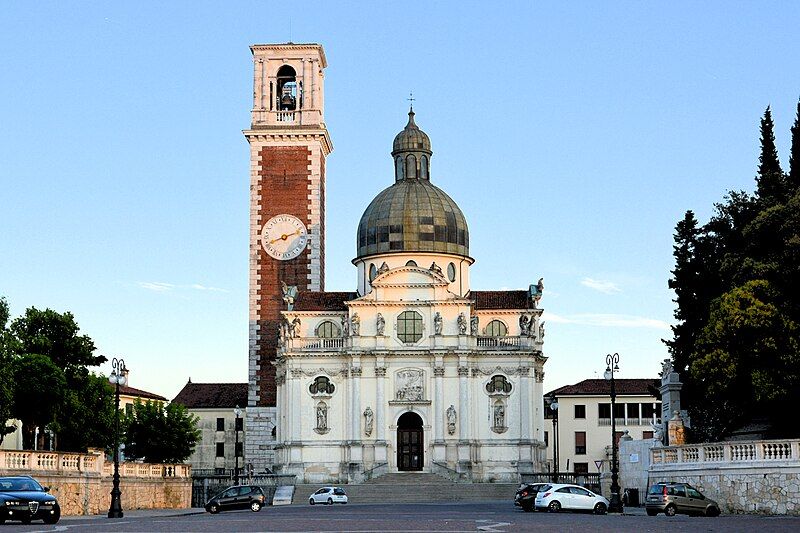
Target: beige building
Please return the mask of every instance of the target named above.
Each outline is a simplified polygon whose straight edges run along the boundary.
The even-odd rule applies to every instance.
[[[235,469],[237,455],[240,472],[245,468],[243,453],[245,438],[245,429],[244,424],[248,394],[248,383],[194,383],[190,380],[172,401],[184,405],[191,414],[198,417],[198,427],[201,431],[201,438],[188,462],[195,473],[204,473],[229,474]]]
[[[610,382],[603,379],[587,379],[575,384],[558,388],[545,394],[547,458],[549,468],[552,472],[556,441],[558,444],[558,472],[592,473],[609,471],[612,452]],[[651,393],[659,388],[660,381],[656,379],[616,379],[616,443],[626,430],[633,439],[647,439],[655,437],[653,425],[660,418],[661,402]],[[557,404],[557,409],[550,408],[554,399]]]

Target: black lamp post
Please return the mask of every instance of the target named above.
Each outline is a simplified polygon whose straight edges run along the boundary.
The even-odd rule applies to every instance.
[[[605,379],[610,381],[611,413],[612,430],[611,441],[612,445],[611,488],[611,494],[610,503],[608,511],[620,513],[624,511],[619,493],[620,489],[618,482],[618,458],[616,442],[615,404],[616,398],[615,381],[614,374],[619,371],[619,354],[615,353],[606,355],[607,368],[604,373]]]
[[[120,482],[119,469],[119,424],[120,416],[119,412],[120,396],[120,386],[126,384],[128,370],[123,359],[112,358],[112,372],[109,378],[109,382],[115,386],[115,429],[114,462],[113,487],[111,493],[111,501],[108,513],[108,518],[123,518],[123,511],[121,503],[121,492],[119,486]]]
[[[241,410],[238,405],[234,408],[235,420],[235,441],[234,454],[235,458],[234,479],[234,485],[239,485],[239,467],[238,463],[239,451],[239,423],[241,412]]]
[[[559,470],[558,448],[559,444],[558,439],[558,409],[559,405],[555,396],[553,396],[551,400],[550,407],[553,414],[553,482],[558,482],[558,468]]]

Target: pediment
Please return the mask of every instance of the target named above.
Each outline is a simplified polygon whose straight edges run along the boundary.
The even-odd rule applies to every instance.
[[[449,283],[441,274],[435,271],[420,267],[410,266],[404,266],[392,269],[378,275],[371,283],[372,287],[410,287],[433,286],[442,286],[447,287]]]

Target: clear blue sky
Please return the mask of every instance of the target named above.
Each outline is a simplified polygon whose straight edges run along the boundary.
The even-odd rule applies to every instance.
[[[103,354],[126,357],[134,386],[173,397],[186,381],[247,381],[248,146],[240,130],[248,128],[252,89],[251,43],[320,42],[326,49],[326,119],[335,147],[327,166],[327,290],[353,290],[356,224],[371,199],[392,181],[391,140],[405,124],[408,92],[414,90],[418,124],[432,137],[432,180],[458,202],[470,223],[473,289],[525,288],[543,275],[546,288],[546,390],[602,373],[605,353],[619,351],[623,377],[656,376],[666,352],[660,339],[668,336],[673,307],[668,287],[674,225],[689,208],[705,221],[727,189],[753,189],[758,153],[758,121],[768,103],[773,107],[779,152],[786,165],[790,127],[800,92],[798,2],[570,2],[568,6],[530,2],[192,2],[6,2],[0,21],[0,293],[9,299],[14,317],[30,306],[72,311]]]

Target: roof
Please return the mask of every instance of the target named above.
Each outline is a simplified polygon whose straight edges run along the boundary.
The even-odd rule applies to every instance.
[[[344,303],[358,298],[358,293],[345,291],[333,292],[303,291],[296,296],[292,310],[297,311],[346,311],[347,308]]]
[[[248,383],[193,383],[189,381],[173,400],[174,403],[179,403],[189,408],[223,408],[246,407],[248,402]]]
[[[120,394],[122,395],[155,400],[167,402],[167,398],[157,394],[128,386],[120,385]]]
[[[475,301],[475,306],[476,310],[487,309],[529,309],[531,308],[528,290],[512,290],[508,291],[471,291],[467,297]]]
[[[605,395],[610,394],[610,381],[603,379],[587,379],[573,385],[569,385],[558,388],[545,394],[545,396],[555,395],[557,397],[561,396],[582,395]],[[647,386],[652,386],[656,388],[660,385],[660,380],[656,379],[618,379],[615,379],[616,395],[652,395]]]

